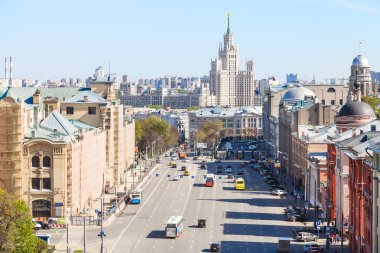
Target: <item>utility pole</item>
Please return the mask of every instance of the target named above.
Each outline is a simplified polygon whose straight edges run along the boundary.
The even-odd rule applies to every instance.
[[[67,253],[70,253],[69,244],[69,226],[68,219],[66,216],[66,235],[67,233],[66,239],[67,249]]]
[[[86,218],[85,209],[85,205],[84,203],[83,212],[83,220],[84,224],[83,222],[84,226],[84,240],[83,244],[85,245],[83,245],[84,249],[83,252],[86,253]]]
[[[102,189],[101,206],[101,230],[99,234],[97,235],[101,237],[101,246],[100,253],[103,253],[104,247],[104,242],[103,237],[106,236],[103,230],[103,224],[104,208],[104,174],[103,172]]]

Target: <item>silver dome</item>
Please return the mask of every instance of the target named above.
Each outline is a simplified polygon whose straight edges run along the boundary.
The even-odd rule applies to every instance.
[[[311,90],[302,86],[298,86],[300,87],[294,87],[289,89],[283,96],[281,100],[284,101],[290,102],[291,101],[301,101],[305,100],[305,97],[310,97],[315,98],[315,93]]]
[[[369,62],[367,58],[362,55],[357,55],[359,56],[355,57],[352,63],[352,66],[359,67],[369,67]]]

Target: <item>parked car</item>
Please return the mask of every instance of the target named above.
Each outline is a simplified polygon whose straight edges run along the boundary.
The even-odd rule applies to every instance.
[[[183,173],[184,176],[189,176],[190,174],[188,170],[184,171],[184,175]]]
[[[243,175],[244,174],[243,170],[238,170],[237,173],[237,175]]]
[[[186,166],[182,166],[181,169],[182,171],[186,171],[187,170]]]
[[[32,221],[34,224],[34,228],[32,229],[36,230],[40,230],[42,228],[41,224],[40,224],[34,219],[32,219]]]
[[[221,168],[217,168],[216,173],[218,174],[222,174],[222,169]]]
[[[321,249],[321,248],[318,244],[312,243],[308,243],[304,245],[303,248],[304,252],[307,253],[308,253],[310,249]]]
[[[305,241],[303,242],[312,241],[316,241],[318,240],[318,236],[314,234],[307,232],[302,232],[298,233],[296,240],[297,239],[299,241]]]
[[[210,252],[220,252],[221,247],[219,242],[214,242],[210,243]]]
[[[283,190],[278,189],[274,189],[273,191],[272,189],[272,194],[279,196],[282,196],[287,195],[287,192]]]
[[[41,229],[50,229],[51,228],[51,224],[49,224],[45,222],[41,221],[36,221],[36,223],[41,225]]]
[[[179,179],[179,177],[177,176],[173,176],[172,181],[178,181]]]
[[[169,157],[170,155],[167,153],[165,153],[165,157]]]
[[[172,165],[172,168],[177,168],[177,166],[174,162]]]
[[[227,167],[226,172],[228,174],[232,174],[232,169]]]
[[[221,163],[221,159],[217,159],[216,158],[215,163]]]
[[[269,183],[268,185],[273,188],[275,188],[279,186],[279,184],[277,183]]]
[[[198,160],[200,158],[198,156],[194,156],[193,159],[194,160]]]
[[[234,179],[233,175],[230,173],[227,174],[227,179]]]
[[[288,218],[289,221],[298,221],[303,222],[307,220],[307,218],[305,214],[295,213],[291,213],[293,214],[288,214],[287,218]]]

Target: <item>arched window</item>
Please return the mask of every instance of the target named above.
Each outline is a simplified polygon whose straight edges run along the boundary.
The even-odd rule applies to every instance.
[[[329,93],[335,93],[335,89],[331,87],[326,91]]]
[[[40,167],[40,161],[38,156],[33,156],[32,159],[32,167]]]
[[[51,161],[50,157],[46,156],[43,158],[43,167],[51,167]]]

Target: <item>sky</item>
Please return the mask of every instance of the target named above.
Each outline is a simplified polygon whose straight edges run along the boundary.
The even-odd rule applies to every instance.
[[[92,75],[98,66],[103,66],[107,72],[116,73],[120,76],[126,74],[133,80],[166,76],[202,76],[209,73],[211,59],[217,57],[219,43],[222,42],[227,24],[227,13],[231,14],[231,28],[240,51],[240,66],[244,67],[245,60],[254,59],[255,80],[273,76],[284,81],[286,73],[296,73],[300,79],[311,80],[314,75],[317,81],[327,78],[345,78],[349,77],[352,60],[360,53],[367,57],[371,66],[371,70],[380,71],[380,0],[197,0],[118,0],[68,0],[62,1],[40,0],[0,0],[0,59],[12,55],[14,77],[44,80],[55,80],[63,77],[84,78]],[[0,77],[4,77],[4,60],[0,60]]]

